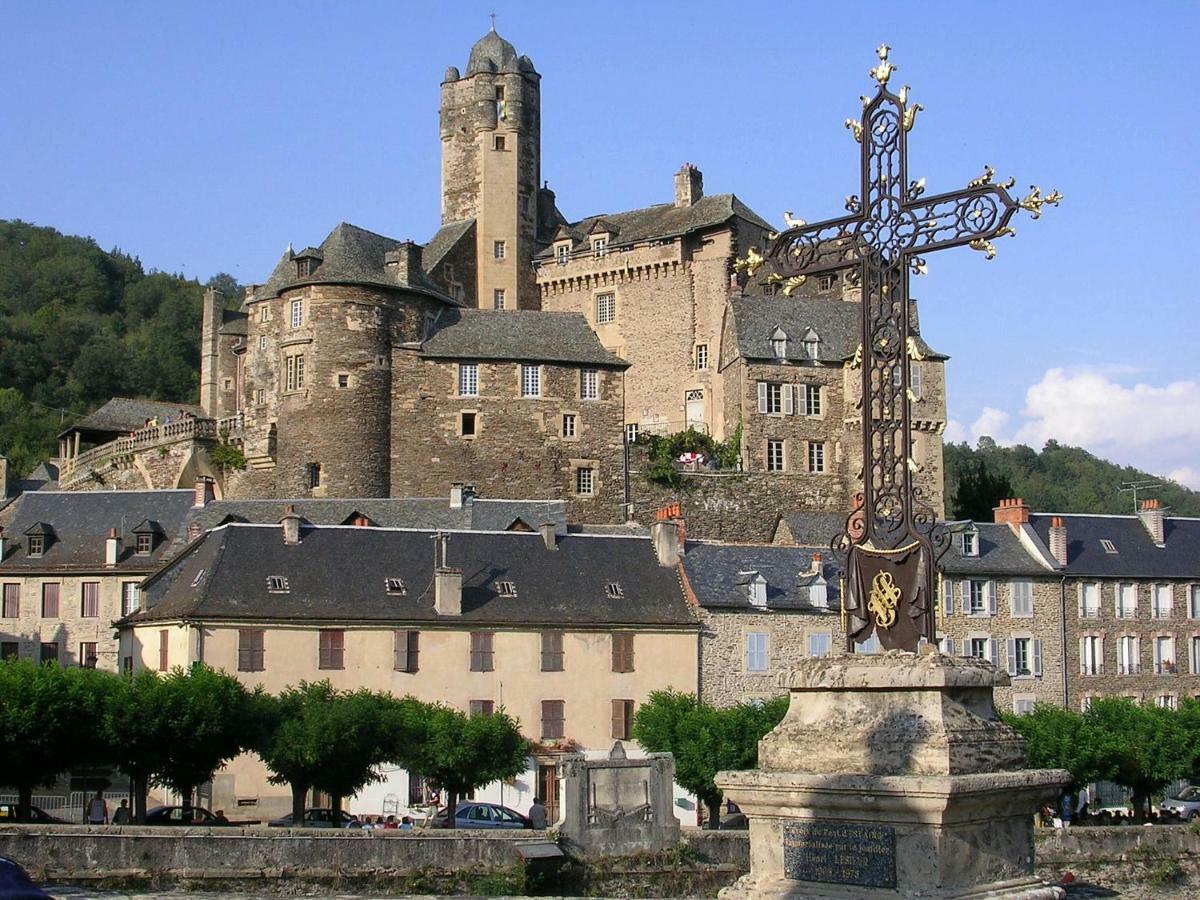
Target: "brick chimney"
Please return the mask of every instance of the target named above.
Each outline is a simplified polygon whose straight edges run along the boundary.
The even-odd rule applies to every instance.
[[[1162,547],[1165,541],[1164,520],[1164,512],[1158,499],[1143,499],[1140,504],[1139,517],[1157,546]]]
[[[288,503],[285,507],[283,516],[280,521],[282,528],[284,543],[291,545],[300,543],[300,531],[301,517],[296,512],[294,505]]]
[[[1029,523],[1029,508],[1021,498],[1000,499],[1000,505],[994,509],[994,523],[999,524],[1006,524],[1013,527]]]
[[[812,553],[812,560],[808,575],[820,575],[822,572],[822,553],[818,551]]]
[[[1067,566],[1067,531],[1062,517],[1052,517],[1049,533],[1049,549],[1051,554],[1060,565]]]
[[[461,616],[462,610],[462,570],[441,566],[435,570],[435,588],[434,606],[436,614],[444,616]]]
[[[105,564],[108,568],[116,566],[120,555],[122,542],[115,527],[110,529],[105,540]]]
[[[214,481],[211,477],[205,476],[198,476],[195,482],[194,493],[193,508],[202,508],[214,500]]]
[[[546,549],[551,551],[556,550],[557,539],[555,525],[552,523],[544,523],[539,526],[539,531],[544,542]]]
[[[423,275],[421,264],[422,251],[420,246],[410,240],[406,240],[398,245],[396,249],[385,252],[385,271],[392,280],[399,284],[406,285],[412,285],[419,284]]]
[[[684,164],[674,176],[675,198],[674,203],[675,207],[691,207],[703,197],[703,178],[701,171],[689,162]]]

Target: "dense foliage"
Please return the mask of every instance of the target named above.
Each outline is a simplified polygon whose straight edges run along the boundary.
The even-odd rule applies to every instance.
[[[1162,485],[1145,495],[1159,499],[1175,516],[1200,516],[1200,493],[1128,466],[1120,466],[1095,457],[1083,449],[1048,441],[1040,453],[1027,446],[1001,447],[985,436],[974,450],[965,443],[944,445],[946,508],[950,517],[990,521],[1000,498],[1018,496],[1035,511],[1072,513],[1129,514],[1133,511],[1132,495],[1118,491],[1122,483],[1150,480],[1161,481]]]
[[[737,469],[740,465],[742,426],[740,421],[734,432],[724,441],[718,442],[709,435],[689,426],[686,430],[668,435],[649,435],[641,439],[647,444],[649,461],[645,474],[650,481],[679,489],[683,482],[681,471],[676,462],[683,453],[698,453],[703,455],[710,466],[719,469]]]
[[[54,230],[18,221],[0,220],[0,386],[0,453],[8,456],[17,472],[26,473],[55,450],[54,437],[69,422],[114,396],[146,397],[175,402],[195,402],[198,383],[200,315],[204,285],[181,276],[144,270],[140,261],[116,249],[105,253],[89,238],[65,236]],[[221,274],[207,282],[223,292],[229,305],[239,305],[242,293],[233,277]]]
[[[748,702],[729,707],[714,707],[701,701],[691,694],[672,691],[655,691],[637,711],[634,718],[633,737],[650,752],[671,752],[675,759],[675,779],[680,785],[698,796],[708,809],[709,827],[715,828],[719,825],[722,794],[713,781],[719,771],[751,769],[757,765],[758,741],[781,721],[788,708],[789,698],[784,696],[761,703]]]

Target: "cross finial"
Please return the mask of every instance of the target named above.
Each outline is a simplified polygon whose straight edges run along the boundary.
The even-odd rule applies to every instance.
[[[496,15],[493,10],[489,15],[491,22],[490,31],[494,32],[496,31],[495,27],[495,23]]]
[[[888,61],[888,56],[891,48],[885,43],[876,48],[876,53],[880,61],[878,65],[874,67],[870,70],[870,74],[877,82],[881,88],[886,86],[891,74],[898,68]]]

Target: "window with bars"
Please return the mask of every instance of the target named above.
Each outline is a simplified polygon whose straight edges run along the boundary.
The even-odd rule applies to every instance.
[[[780,440],[768,439],[766,443],[766,468],[768,472],[779,472],[784,471],[785,467],[784,441]]]
[[[708,345],[706,344],[697,344],[695,348],[695,369],[701,371],[708,369],[708,355],[709,357]]]
[[[520,368],[520,375],[521,381],[520,388],[522,397],[540,397],[540,377],[541,373],[539,365],[522,364]]]
[[[290,327],[297,328],[303,324],[303,300],[299,299],[293,299],[290,303]]]
[[[477,672],[489,672],[494,670],[494,633],[488,632],[473,632],[470,636],[470,671]]]
[[[306,469],[306,478],[309,489],[316,489],[320,487],[322,482],[322,471],[320,463],[308,463]]]
[[[265,630],[261,629],[238,629],[238,671],[249,672],[265,671],[264,655]]]
[[[631,699],[614,699],[611,704],[612,710],[612,738],[616,740],[630,740],[635,708],[635,701]]]
[[[1154,639],[1155,673],[1159,675],[1172,675],[1177,674],[1174,637],[1170,636],[1159,636]]]
[[[618,582],[611,582],[606,584],[605,593],[607,599],[619,599],[623,598],[623,590],[621,584]]]
[[[594,400],[599,399],[599,383],[598,370],[594,369],[583,369],[580,373],[580,398],[584,400]]]
[[[59,614],[60,586],[58,583],[44,583],[42,588],[41,616],[44,618],[57,618]]]
[[[286,392],[295,392],[303,389],[305,381],[305,356],[301,354],[285,355],[285,383],[284,388]]]
[[[634,634],[627,632],[616,632],[611,635],[612,659],[612,671],[619,673],[630,673],[634,671]]]
[[[825,466],[825,446],[824,442],[816,441],[808,442],[808,471],[812,473],[824,473],[826,469]]]
[[[127,616],[137,611],[140,607],[140,586],[139,582],[133,581],[122,582],[121,591],[121,612],[122,616]]]
[[[1081,618],[1098,618],[1100,614],[1100,585],[1096,583],[1080,584],[1079,605],[1079,614]]]
[[[1115,615],[1119,618],[1136,618],[1138,602],[1136,585],[1131,583],[1117,585],[1115,592]]]
[[[1172,586],[1168,584],[1158,584],[1153,586],[1152,603],[1153,618],[1164,619],[1171,618],[1173,611],[1173,593]]]
[[[84,582],[81,586],[81,617],[90,618],[99,616],[100,602],[100,582]]]
[[[0,614],[5,618],[17,618],[20,613],[20,585],[16,583],[5,583],[3,587],[2,601],[0,601]]]
[[[540,651],[541,658],[540,669],[544,672],[553,672],[564,671],[563,633],[555,631],[541,632],[540,639],[541,646]]]
[[[98,661],[98,642],[80,642],[79,647],[77,660],[80,667],[95,668]]]
[[[1138,636],[1124,635],[1118,640],[1118,675],[1135,675],[1140,673],[1140,644]]]
[[[412,674],[419,671],[419,631],[413,630],[399,630],[394,633],[394,671]]]
[[[478,389],[479,383],[477,363],[460,363],[458,369],[458,396],[478,396]]]
[[[471,699],[468,704],[468,712],[470,716],[492,715],[494,712],[494,701],[487,699]]]
[[[1095,635],[1085,635],[1079,639],[1080,674],[1091,676],[1103,674],[1103,638]]]
[[[344,669],[344,631],[339,629],[322,629],[319,633],[319,652],[318,669],[339,670]]]
[[[608,324],[615,321],[615,310],[616,304],[614,292],[606,292],[596,295],[595,301],[595,319],[597,324]]]
[[[565,702],[561,700],[542,700],[541,705],[541,739],[560,739],[565,737]]]
[[[289,592],[289,583],[287,577],[278,575],[267,576],[267,587],[269,592],[274,593],[285,593]]]
[[[500,288],[496,288],[493,292],[493,301],[494,309],[499,310],[504,310],[506,307],[506,289]]]
[[[748,632],[745,636],[745,671],[750,672],[765,672],[768,668],[768,633],[756,632]]]
[[[407,592],[403,579],[396,577],[385,578],[385,591],[388,595],[395,596],[406,596]]]
[[[1012,581],[1010,585],[1012,609],[1012,617],[1033,617],[1033,585],[1031,581]]]
[[[575,473],[575,492],[577,496],[594,496],[595,492],[595,472],[594,468],[588,467],[579,467]]]
[[[514,581],[506,580],[500,580],[495,582],[495,585],[498,596],[502,598],[513,599],[517,597],[517,588]]]

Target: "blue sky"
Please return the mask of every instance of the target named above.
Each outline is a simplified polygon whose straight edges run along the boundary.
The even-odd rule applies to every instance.
[[[498,31],[533,59],[543,78],[543,170],[568,218],[671,200],[671,174],[686,160],[701,167],[709,193],[733,192],[772,222],[787,208],[810,221],[840,214],[842,198],[856,188],[857,148],[841,121],[857,113],[876,45],[890,43],[898,82],[926,107],[910,137],[910,175],[927,175],[930,193],[962,186],[989,162],[1000,176],[1060,189],[1067,200],[1035,223],[1022,215],[993,262],[965,249],[937,254],[915,286],[926,340],[949,355],[950,437],[974,439],[980,432],[1036,445],[1051,436],[1200,486],[1200,376],[1196,362],[1198,255],[1186,240],[1200,192],[1193,162],[1200,130],[1184,94],[1194,87],[1200,3],[656,3],[554,4],[470,2],[466,3],[1,2],[6,78],[0,125],[0,217],[21,218],[134,252],[146,265],[202,278],[225,269],[244,282],[264,279],[284,246],[317,243],[342,219],[400,238],[428,239],[438,218],[437,87],[448,64],[461,67],[495,8]]]

